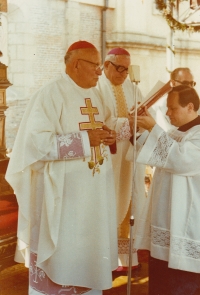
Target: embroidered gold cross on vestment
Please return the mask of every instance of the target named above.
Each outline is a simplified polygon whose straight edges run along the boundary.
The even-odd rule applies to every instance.
[[[95,115],[98,115],[99,113],[98,108],[92,106],[92,103],[90,98],[85,98],[85,101],[86,107],[81,107],[81,114],[84,115],[88,115],[89,117],[89,121],[87,122],[83,122],[79,123],[79,126],[80,130],[92,130],[101,129],[103,125],[103,122],[95,120]],[[99,172],[98,164],[102,165],[104,157],[101,155],[101,151],[100,146],[95,146],[97,147],[91,147],[91,159],[88,164],[90,169],[93,169],[93,174],[97,171]]]

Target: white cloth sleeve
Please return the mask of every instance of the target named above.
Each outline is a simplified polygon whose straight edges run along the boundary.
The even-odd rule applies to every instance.
[[[149,134],[149,133],[146,129],[139,137],[137,140],[137,145],[141,147],[141,145],[142,147],[145,142]]]
[[[161,168],[170,173],[185,176],[193,176],[199,174],[200,159],[199,155],[200,151],[200,135],[199,126],[195,126],[188,131],[180,142],[180,131],[176,132],[174,131],[174,135],[172,139],[172,132],[170,135],[166,132],[157,124],[156,124],[150,133],[144,145],[140,151],[137,162]],[[176,138],[176,133],[178,137]]]
[[[44,161],[61,160],[68,160],[78,158],[83,158],[88,157],[92,154],[91,153],[90,145],[87,131],[80,131],[82,132],[77,132],[69,133],[65,135],[55,135],[52,146],[51,151],[41,159]]]
[[[137,140],[136,144],[136,148],[137,152],[139,151],[145,142],[149,134],[149,133],[146,129]],[[133,151],[134,147],[132,143],[129,147],[129,148],[125,157],[126,161],[133,161]]]

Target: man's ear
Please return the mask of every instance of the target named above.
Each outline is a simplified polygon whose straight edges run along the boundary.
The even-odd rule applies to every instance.
[[[79,65],[78,67],[78,60],[76,59],[72,61],[66,65],[66,72],[71,76],[75,74],[76,73],[77,73]]]
[[[104,69],[107,69],[110,62],[109,61],[105,61],[104,64]]]
[[[74,60],[73,64],[73,68],[76,69],[78,69],[79,65],[78,61],[80,60],[77,59],[75,60]]]
[[[189,111],[194,111],[194,105],[191,101],[187,106]]]

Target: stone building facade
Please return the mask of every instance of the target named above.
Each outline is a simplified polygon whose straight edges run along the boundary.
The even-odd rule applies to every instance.
[[[6,3],[6,9],[1,14],[0,39],[0,49],[3,53],[0,61],[8,66],[8,79],[13,85],[7,89],[7,103],[9,107],[6,112],[6,145],[11,151],[17,130],[27,104],[32,94],[44,84],[58,75],[64,68],[63,58],[66,50],[70,44],[78,40],[86,40],[93,43],[101,51],[103,59],[108,50],[116,46],[121,46],[127,49],[131,54],[132,64],[140,66],[141,81],[139,86],[144,96],[149,92],[155,83],[159,80],[167,82],[169,78],[169,70],[181,66],[190,67],[197,81],[199,70],[198,62],[200,58],[200,34],[176,31],[174,35],[175,58],[171,69],[168,64],[170,57],[168,46],[171,31],[165,20],[155,6],[154,0],[33,0],[0,0],[0,3]],[[200,86],[197,82],[197,90],[200,94]]]

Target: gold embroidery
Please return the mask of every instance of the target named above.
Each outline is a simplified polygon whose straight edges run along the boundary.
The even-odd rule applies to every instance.
[[[88,115],[89,117],[89,122],[83,122],[79,123],[80,130],[90,130],[101,129],[103,125],[103,122],[99,121],[96,121],[94,116],[98,114],[99,114],[98,109],[97,107],[93,107],[92,104],[91,100],[90,98],[86,98],[85,101],[86,107],[81,107],[81,114],[84,115]],[[88,163],[88,167],[93,170],[93,176],[97,171],[99,174],[100,170],[99,165],[102,165],[105,157],[106,158],[107,158],[107,154],[105,152],[105,148],[103,144],[101,145],[103,150],[101,153],[101,149],[100,146],[91,147],[91,158],[89,162]]]
[[[128,118],[128,110],[125,97],[123,90],[123,89],[122,85],[112,85],[112,86],[116,101],[118,116],[119,118],[124,117]]]
[[[87,98],[85,99],[86,107],[81,107],[81,114],[84,115],[88,115],[89,117],[89,122],[84,122],[80,123],[80,130],[82,130],[101,129],[103,125],[104,124],[100,121],[95,121],[95,116],[94,118],[95,113],[97,116],[99,113],[97,107],[93,107],[90,98]]]

